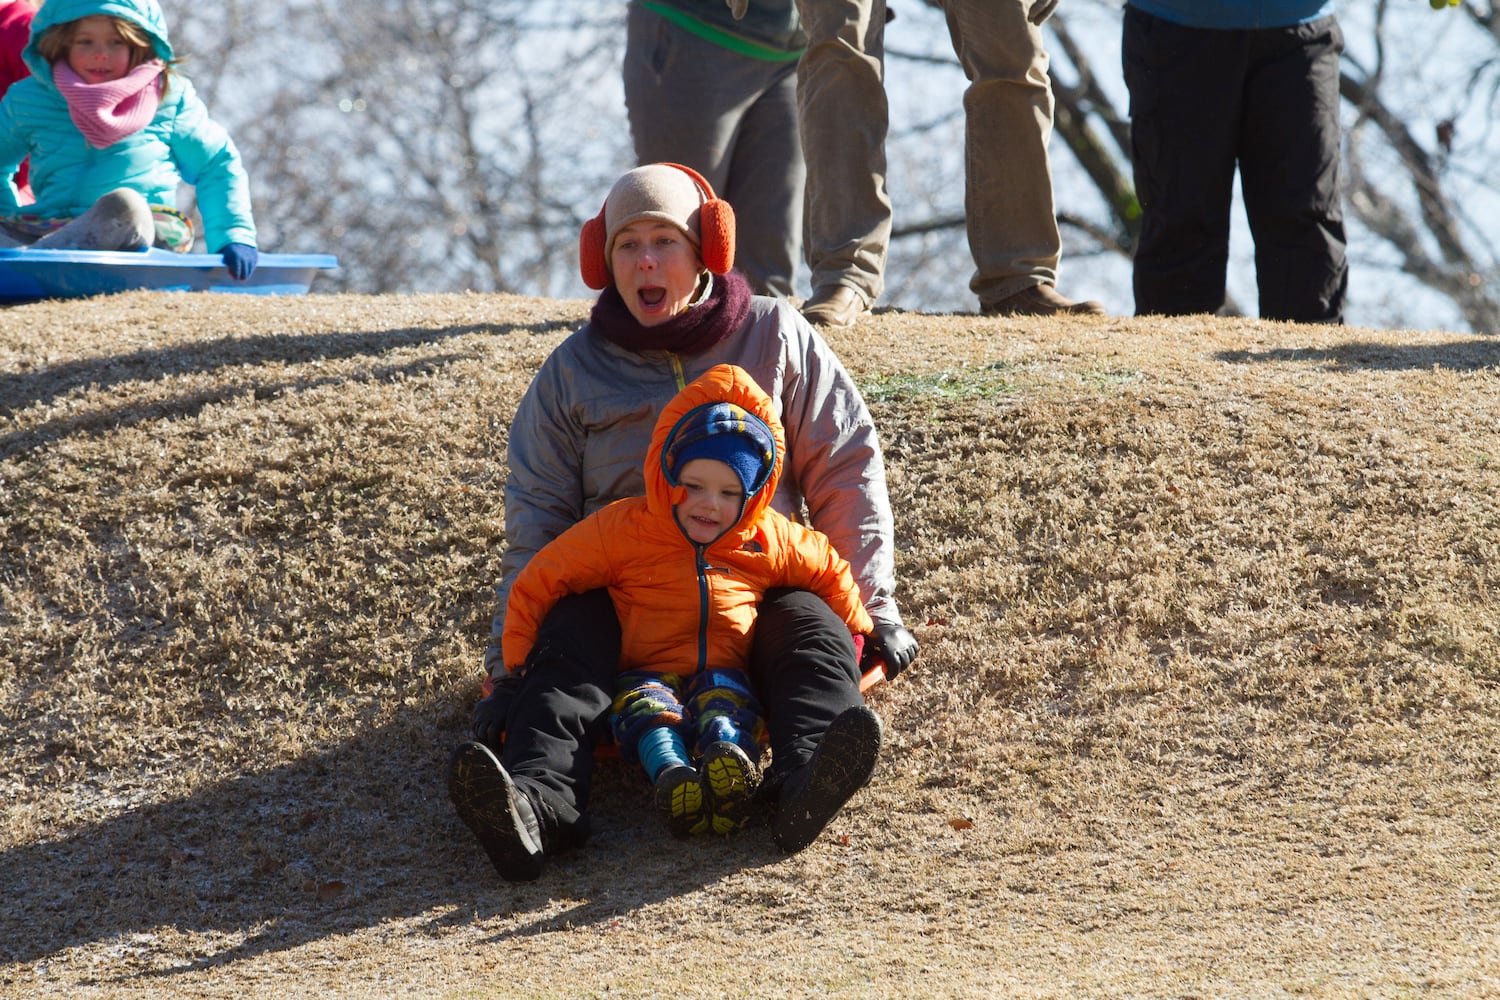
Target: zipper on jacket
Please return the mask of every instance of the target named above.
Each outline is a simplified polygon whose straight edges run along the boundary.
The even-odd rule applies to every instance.
[[[677,353],[667,352],[672,369],[675,383],[679,392],[686,387],[687,381],[680,357]]]
[[[703,672],[707,666],[708,631],[710,607],[710,590],[708,576],[715,569],[706,561],[706,545],[694,543],[695,563],[695,572],[698,582],[700,601],[698,636],[697,673]]]

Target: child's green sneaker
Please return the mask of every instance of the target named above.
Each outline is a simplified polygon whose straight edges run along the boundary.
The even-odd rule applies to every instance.
[[[700,766],[711,827],[715,833],[727,834],[743,826],[752,812],[752,800],[759,785],[761,776],[757,764],[737,744],[727,741],[720,741],[711,745],[701,759]]]
[[[672,765],[663,769],[654,780],[655,800],[658,810],[662,813],[673,836],[683,838],[710,830],[710,817],[706,809],[698,771],[691,766]]]

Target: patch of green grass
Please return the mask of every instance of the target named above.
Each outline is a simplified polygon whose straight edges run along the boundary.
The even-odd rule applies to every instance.
[[[922,400],[964,400],[983,399],[1016,394],[1020,388],[1020,382],[1012,376],[1023,368],[1008,362],[999,362],[988,365],[960,368],[928,373],[884,373],[867,380],[860,387],[868,403],[907,402]]]
[[[1016,396],[1045,380],[1036,364],[1025,365],[1008,362],[997,362],[980,366],[966,366],[922,373],[899,372],[879,374],[862,382],[861,390],[869,404],[948,401],[971,401]],[[1107,391],[1140,381],[1140,371],[1121,368],[1091,368],[1059,376],[1092,389]]]
[[[1090,369],[1074,373],[1078,382],[1087,387],[1100,390],[1110,390],[1138,382],[1141,377],[1141,372],[1132,369],[1112,368],[1110,369]]]

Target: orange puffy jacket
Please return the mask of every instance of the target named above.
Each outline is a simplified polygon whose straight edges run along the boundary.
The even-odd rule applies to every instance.
[[[621,670],[644,669],[690,675],[706,667],[746,667],[758,604],[766,589],[785,585],[818,593],[855,634],[868,634],[873,628],[850,569],[824,535],[793,522],[769,507],[781,472],[786,437],[769,398],[743,368],[719,364],[681,390],[659,416],[643,466],[647,495],[619,500],[579,522],[541,549],[517,576],[508,600],[502,644],[505,665],[514,672],[524,665],[544,616],[563,595],[608,587],[622,626]],[[673,515],[674,494],[682,488],[670,486],[661,458],[673,430],[694,407],[728,401],[760,417],[775,434],[776,452],[769,480],[748,498],[737,524],[705,548],[694,544],[681,530]]]

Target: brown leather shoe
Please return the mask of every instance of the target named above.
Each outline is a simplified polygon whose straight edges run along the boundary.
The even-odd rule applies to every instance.
[[[989,316],[1009,316],[1108,315],[1101,304],[1091,300],[1076,302],[1062,297],[1051,284],[1038,284],[1027,288],[996,303],[981,306],[981,314]]]
[[[867,311],[869,307],[855,290],[848,286],[841,284],[817,290],[803,305],[802,314],[812,325],[836,328],[848,328],[854,326],[859,317]]]

